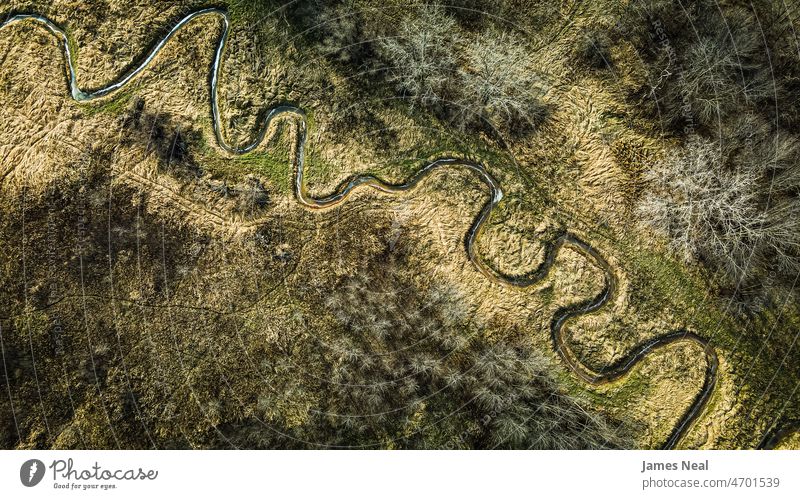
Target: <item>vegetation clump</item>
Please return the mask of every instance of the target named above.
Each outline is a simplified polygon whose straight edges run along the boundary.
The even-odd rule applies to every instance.
[[[664,132],[677,138],[681,144],[647,166],[643,181],[647,186],[636,210],[642,223],[667,236],[669,246],[686,261],[702,262],[719,278],[720,286],[747,310],[760,309],[776,294],[793,293],[793,283],[800,270],[800,226],[796,223],[800,202],[797,195],[800,164],[796,123],[796,99],[787,99],[786,90],[798,73],[790,63],[776,72],[776,61],[785,61],[779,30],[783,23],[764,1],[747,8],[730,6],[721,8],[714,2],[698,1],[684,7],[671,2],[645,1],[626,7],[621,17],[625,33],[644,61],[649,80],[633,95],[644,114],[657,120]]]
[[[796,141],[784,136],[777,136],[774,142],[763,143],[753,149],[728,151],[723,145],[700,138],[669,152],[666,157],[654,163],[646,173],[650,188],[639,204],[638,213],[643,221],[668,237],[669,246],[687,261],[702,261],[719,271],[724,281],[736,295],[758,297],[767,289],[788,285],[800,271],[800,223],[797,216],[800,211],[797,170],[798,150]]]
[[[481,129],[501,127],[506,131],[527,131],[544,116],[546,107],[541,100],[543,84],[529,62],[530,54],[523,41],[509,32],[488,27],[475,35],[460,29],[454,17],[441,8],[428,6],[411,13],[401,23],[397,33],[381,42],[379,53],[388,63],[391,81],[414,102],[438,111],[461,129]]]
[[[611,424],[603,417],[586,409],[580,402],[564,393],[550,373],[552,367],[547,359],[533,350],[521,337],[490,339],[467,306],[465,298],[447,287],[434,285],[425,291],[399,279],[393,269],[395,262],[375,264],[354,276],[346,278],[326,300],[326,306],[341,328],[326,340],[325,361],[329,375],[318,423],[330,429],[320,433],[334,435],[333,445],[384,445],[419,448],[599,448],[621,446],[625,441],[621,429]]]

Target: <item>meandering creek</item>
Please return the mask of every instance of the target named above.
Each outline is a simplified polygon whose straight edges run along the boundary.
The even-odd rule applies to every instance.
[[[356,188],[367,187],[388,193],[398,193],[412,189],[431,173],[442,168],[464,168],[474,173],[490,191],[490,197],[482,207],[465,236],[465,248],[471,261],[480,272],[490,279],[503,285],[523,288],[532,286],[546,279],[560,250],[565,247],[571,247],[596,264],[604,272],[604,288],[596,297],[557,311],[551,320],[550,331],[553,348],[573,373],[589,385],[600,385],[618,380],[628,373],[647,355],[654,350],[679,342],[688,342],[698,345],[705,354],[706,368],[703,386],[675,426],[664,444],[663,448],[674,448],[701,414],[713,393],[718,377],[718,359],[715,349],[705,339],[693,332],[685,330],[672,331],[640,343],[613,364],[599,368],[593,368],[583,363],[574,353],[564,338],[563,329],[571,319],[600,310],[613,300],[617,289],[617,280],[612,268],[602,255],[587,242],[568,232],[545,244],[545,257],[537,269],[523,276],[507,276],[495,270],[483,260],[476,247],[486,222],[494,209],[503,198],[502,187],[482,164],[457,158],[441,158],[425,166],[402,184],[389,184],[372,175],[355,175],[329,196],[316,199],[307,193],[304,181],[304,150],[308,133],[304,110],[289,106],[275,107],[265,116],[257,134],[251,142],[242,147],[235,147],[227,143],[223,135],[217,94],[222,58],[229,33],[230,19],[226,11],[215,8],[208,8],[191,13],[179,21],[168,34],[151,48],[142,62],[118,80],[101,89],[90,92],[82,91],[77,82],[74,56],[67,36],[64,30],[48,19],[37,15],[16,15],[4,22],[0,28],[22,22],[33,22],[41,24],[59,39],[63,46],[71,95],[76,101],[87,102],[107,96],[124,87],[148,66],[167,43],[177,32],[193,20],[201,17],[214,16],[222,22],[222,29],[215,51],[211,73],[210,86],[213,127],[218,145],[230,154],[243,154],[253,150],[262,143],[273,120],[290,118],[297,127],[293,182],[294,194],[300,204],[312,209],[329,208],[345,201],[349,194]]]

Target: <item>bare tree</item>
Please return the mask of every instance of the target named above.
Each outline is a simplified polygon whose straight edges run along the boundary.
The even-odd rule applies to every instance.
[[[763,236],[761,229],[765,221],[764,214],[758,207],[758,179],[753,171],[731,170],[724,168],[723,159],[719,146],[711,142],[697,139],[684,148],[674,150],[650,169],[645,176],[651,182],[651,189],[639,205],[639,212],[643,220],[668,236],[670,246],[686,260],[691,261],[700,258],[711,258],[723,264],[735,275],[744,275],[747,258],[751,245]]]
[[[545,86],[532,66],[529,53],[522,39],[507,33],[489,29],[475,36],[464,34],[454,19],[438,6],[423,6],[406,17],[401,23],[396,37],[387,38],[379,44],[379,51],[391,66],[390,78],[402,92],[413,97],[415,102],[429,107],[436,106],[462,129],[473,127],[502,127],[508,132],[528,130],[544,116],[547,109],[541,99]]]
[[[363,30],[368,26],[363,14],[360,10],[354,9],[351,3],[325,5],[321,10],[315,28],[319,31],[321,40],[320,47],[321,52],[328,57],[342,63],[354,65],[362,65],[372,54],[372,43]]]
[[[240,212],[251,214],[266,207],[269,203],[269,195],[260,180],[254,176],[248,176],[244,182],[237,184],[236,189],[238,196],[237,201],[238,201],[236,209]]]
[[[411,96],[418,102],[428,105],[436,102],[443,98],[447,86],[455,74],[457,61],[454,48],[458,38],[458,28],[455,21],[438,6],[422,6],[416,15],[407,16],[400,24],[397,36],[388,38],[380,42],[379,51],[390,64],[391,79],[397,86],[399,90]]]
[[[771,74],[764,65],[765,49],[760,32],[751,28],[755,22],[748,13],[735,8],[722,19],[715,8],[704,17],[705,24],[719,27],[700,36],[685,48],[683,74],[678,70],[678,89],[684,101],[688,99],[700,123],[708,124],[715,123],[719,118],[736,112],[744,103],[755,102],[768,98],[774,90]]]
[[[770,138],[760,138],[746,148],[736,140],[736,147],[731,149],[705,139],[694,139],[684,147],[674,150],[661,160],[652,165],[646,174],[649,189],[638,206],[638,213],[642,221],[668,237],[670,247],[687,260],[708,262],[713,269],[720,270],[736,285],[757,280],[762,289],[778,284],[769,280],[770,275],[788,275],[790,281],[800,270],[800,203],[797,196],[800,177],[797,164],[798,152],[796,142],[780,135]]]
[[[689,134],[696,128],[719,126],[721,122],[735,116],[745,107],[772,99],[780,88],[767,61],[772,60],[761,29],[763,22],[755,18],[750,9],[728,6],[723,9],[715,1],[697,0],[689,9],[675,1],[658,1],[631,2],[622,8],[621,21],[650,72],[649,82],[641,94],[641,104],[671,129]]]
[[[539,121],[545,114],[546,108],[541,99],[545,86],[530,62],[530,54],[521,40],[507,33],[499,33],[491,29],[478,36],[466,49],[466,67],[459,69],[460,79],[457,122],[463,127],[473,124],[477,121],[483,121],[495,126],[529,126]]]

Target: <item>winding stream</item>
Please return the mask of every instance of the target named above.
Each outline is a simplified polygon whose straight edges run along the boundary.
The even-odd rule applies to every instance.
[[[90,92],[81,90],[77,82],[74,57],[65,31],[47,18],[37,15],[17,15],[0,24],[0,29],[19,22],[33,22],[41,24],[60,40],[64,49],[70,90],[73,100],[87,102],[107,96],[122,88],[146,68],[172,37],[192,20],[205,16],[214,16],[222,21],[222,32],[216,46],[210,81],[212,123],[218,145],[230,154],[245,154],[262,144],[272,120],[289,118],[297,125],[296,148],[293,161],[294,175],[294,193],[298,201],[307,208],[320,209],[334,206],[344,201],[354,189],[364,186],[388,193],[396,193],[411,190],[431,173],[442,168],[465,168],[476,174],[490,191],[490,199],[484,204],[465,237],[465,247],[470,260],[482,274],[493,281],[504,285],[524,288],[537,284],[547,277],[560,250],[566,246],[573,248],[600,267],[604,273],[604,287],[601,293],[589,300],[559,310],[555,313],[550,326],[552,346],[572,372],[588,384],[600,385],[620,379],[633,369],[647,354],[659,348],[679,342],[691,342],[701,347],[707,360],[703,387],[673,429],[663,448],[674,448],[700,415],[710,399],[718,378],[718,356],[709,342],[691,331],[681,330],[670,332],[638,344],[619,360],[605,367],[594,369],[584,364],[573,352],[563,336],[564,327],[570,319],[598,311],[614,298],[617,288],[617,279],[609,263],[589,244],[570,233],[564,233],[545,245],[545,255],[543,261],[536,270],[522,276],[507,276],[495,270],[477,253],[476,244],[491,213],[504,196],[501,186],[482,164],[457,158],[441,158],[425,166],[403,184],[391,184],[371,175],[354,176],[328,196],[316,199],[308,194],[304,182],[304,151],[307,135],[307,126],[304,111],[296,107],[284,106],[275,107],[266,115],[254,139],[244,147],[236,147],[227,143],[223,136],[217,93],[221,62],[230,28],[230,19],[226,11],[216,8],[207,8],[187,15],[176,24],[165,37],[153,46],[143,61],[117,81],[103,88]]]

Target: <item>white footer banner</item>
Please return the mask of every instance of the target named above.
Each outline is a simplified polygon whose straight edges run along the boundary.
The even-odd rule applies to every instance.
[[[549,497],[577,494],[622,497],[743,497],[800,497],[800,451],[537,451],[459,452],[455,451],[25,451],[0,451],[0,498],[76,497],[136,498],[198,495],[202,497],[269,497],[426,498],[435,496],[464,498]]]

